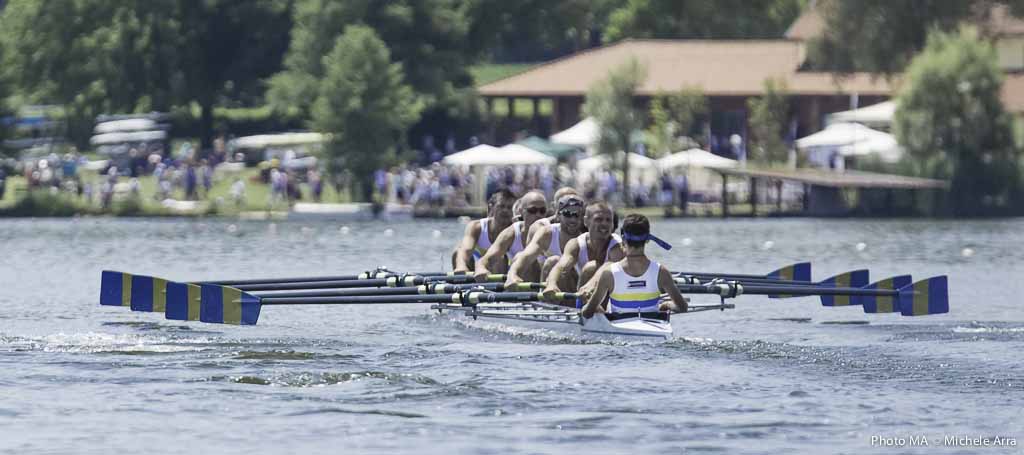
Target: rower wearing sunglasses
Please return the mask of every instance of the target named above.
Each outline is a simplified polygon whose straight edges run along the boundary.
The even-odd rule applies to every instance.
[[[505,272],[518,254],[525,250],[527,234],[533,224],[547,215],[547,202],[544,194],[539,191],[535,190],[527,193],[516,202],[522,219],[502,231],[480,259],[475,263],[475,276],[478,281],[485,281],[487,276],[494,273]],[[541,267],[535,266],[536,270],[526,271],[530,276],[539,275]]]
[[[585,203],[580,197],[574,194],[570,194],[559,199],[556,213],[558,222],[544,227],[534,232],[525,249],[515,257],[508,274],[506,284],[510,285],[526,281],[537,282],[545,280],[550,271],[554,267],[561,255],[567,243],[581,233],[583,228],[582,218],[585,208]],[[529,273],[536,270],[540,268],[539,276]]]
[[[587,231],[567,242],[560,259],[552,269],[546,280],[544,294],[551,295],[558,292],[579,292],[585,295],[592,289],[591,279],[601,266],[607,262],[616,262],[626,256],[621,246],[622,240],[614,231],[614,212],[606,202],[597,202],[587,205],[584,222]]]

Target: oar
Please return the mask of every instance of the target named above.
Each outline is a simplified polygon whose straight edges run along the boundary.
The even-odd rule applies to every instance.
[[[702,280],[692,277],[677,277],[675,282],[683,284],[704,284],[713,283],[717,280],[735,281],[745,285],[751,285],[755,284],[766,285],[804,286],[817,287],[850,287],[859,288],[870,284],[869,271],[865,269],[860,269],[839,274],[825,279],[819,282],[788,280],[757,278],[731,279],[716,278],[715,280]],[[853,299],[843,296],[822,295],[822,302],[823,306],[840,306],[860,304]],[[797,296],[792,294],[769,295],[768,298],[788,298]]]
[[[487,302],[520,302],[544,300],[549,301],[571,301],[577,298],[577,294],[567,293],[559,293],[550,299],[545,299],[541,292],[507,292],[499,293],[484,291],[464,291],[448,294],[414,295],[335,296],[311,297],[261,297],[232,287],[215,285],[202,285],[198,318],[201,322],[244,325],[256,325],[262,305],[360,304],[450,303],[465,306],[469,306]],[[173,302],[167,307],[167,319],[177,319],[177,315],[185,314],[184,309],[178,308]]]
[[[811,282],[811,262],[802,262],[789,265],[762,275],[727,273],[697,272],[674,272],[674,276],[680,276],[693,277],[702,280],[707,280],[719,278],[730,280],[759,279],[760,280],[777,280],[807,282]]]
[[[113,271],[102,271],[100,305],[127,306],[134,311],[164,312],[169,300],[180,299],[179,306],[191,299],[190,295],[197,296],[198,290],[188,286],[197,286],[202,283],[184,283],[180,286],[174,286],[175,293],[170,293],[172,281],[156,277]],[[280,282],[247,284],[237,286],[244,290],[255,291],[345,288],[416,286],[434,282],[443,282],[467,284],[476,284],[473,276],[464,274],[423,276],[417,275],[394,275],[389,272],[386,278],[326,281]],[[488,281],[497,282],[505,281],[504,275],[491,275]]]
[[[485,290],[493,292],[526,292],[543,290],[545,284],[523,282],[507,286],[503,283],[447,284],[448,283],[429,283],[419,286],[398,287],[392,288],[371,288],[337,289],[285,292],[252,292],[260,297],[311,297],[344,296],[389,295],[449,294],[467,290]]]
[[[247,279],[215,280],[196,281],[192,283],[199,284],[215,284],[235,286],[280,283],[296,283],[330,281],[341,281],[362,280],[376,278],[385,278],[404,275],[402,273],[391,271],[383,267],[373,271],[369,271],[354,275],[299,277],[277,278]],[[410,275],[429,277],[453,277],[471,275],[469,272],[416,272],[408,274]]]
[[[905,316],[915,316],[948,313],[948,285],[946,276],[936,276],[897,288],[896,284],[902,284],[906,277],[895,277],[860,288],[844,287],[824,287],[748,284],[729,282],[698,285],[678,284],[682,294],[715,294],[723,299],[737,297],[744,294],[761,295],[784,294],[809,296],[813,295],[826,296],[853,296],[860,297],[859,301],[866,299],[873,299],[872,308],[865,308],[865,312],[898,311]]]

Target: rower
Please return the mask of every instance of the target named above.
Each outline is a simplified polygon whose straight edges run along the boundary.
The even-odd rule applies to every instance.
[[[560,259],[551,271],[546,280],[545,295],[563,291],[570,292],[579,290],[586,295],[586,286],[597,271],[606,262],[620,261],[625,255],[618,235],[613,233],[614,227],[614,214],[610,206],[604,202],[598,202],[587,205],[584,223],[588,230],[567,243]]]
[[[527,193],[516,202],[521,211],[522,220],[516,222],[501,232],[482,257],[475,264],[475,274],[478,281],[483,281],[497,268],[504,270],[512,263],[515,257],[525,249],[527,232],[535,222],[545,217],[547,213],[547,202],[542,192],[534,190]],[[535,274],[539,274],[539,265],[537,269]]]
[[[507,189],[503,189],[492,194],[488,201],[488,217],[472,221],[468,223],[461,241],[452,256],[454,272],[468,272],[474,269],[474,262],[485,254],[487,250],[495,240],[498,234],[512,224],[513,218],[512,207],[516,199],[515,195]]]
[[[687,312],[688,302],[681,294],[670,272],[663,266],[647,257],[644,250],[647,242],[652,241],[667,250],[671,248],[667,243],[650,234],[650,223],[644,215],[630,214],[625,218],[621,229],[625,258],[600,269],[595,276],[595,287],[581,310],[581,316],[585,318],[593,317],[595,313],[625,314],[659,312]],[[661,294],[668,293],[669,301],[662,301]]]
[[[558,209],[556,213],[559,222],[547,225],[538,231],[530,238],[524,251],[517,255],[510,267],[506,283],[510,285],[525,281],[537,282],[544,279],[557,262],[563,251],[567,242],[580,234],[583,226],[581,218],[585,207],[584,201],[575,194],[570,194],[558,200]],[[539,274],[531,274],[530,271],[537,271],[535,265],[540,267]]]
[[[574,188],[567,186],[557,189],[552,200],[552,210],[550,211],[550,215],[535,222],[530,228],[527,235],[525,244],[528,244],[535,234],[549,227],[550,225],[558,222],[557,203],[566,196],[571,195],[580,196]]]

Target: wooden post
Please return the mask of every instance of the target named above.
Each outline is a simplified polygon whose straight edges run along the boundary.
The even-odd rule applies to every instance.
[[[894,206],[894,189],[888,187],[885,194],[885,208],[887,215],[891,216],[894,215],[893,204]]]
[[[803,209],[805,215],[809,212],[810,194],[811,188],[809,184],[803,183],[803,193],[802,197]]]
[[[509,98],[506,98],[507,102],[508,114],[508,118],[514,118],[515,116],[515,98],[511,97],[507,97]]]
[[[783,196],[782,192],[783,188],[783,180],[778,180],[774,183],[776,183],[777,198],[776,199],[776,210],[778,213],[782,213],[782,204]]]
[[[722,179],[721,205],[722,207],[722,218],[728,218],[728,190],[727,192],[728,177],[726,173],[721,173]]]
[[[749,196],[751,207],[751,217],[757,217],[757,211],[756,207],[757,203],[757,178],[751,177],[749,180],[749,190],[750,196]]]

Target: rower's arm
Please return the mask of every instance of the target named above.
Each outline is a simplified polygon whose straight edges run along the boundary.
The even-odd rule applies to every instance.
[[[688,301],[680,292],[670,271],[663,265],[659,268],[658,283],[659,287],[663,292],[667,293],[675,307],[675,312],[686,312],[688,309]]]
[[[480,282],[481,280],[491,273],[489,269],[492,261],[506,254],[511,247],[515,237],[515,226],[511,225],[503,230],[488,249],[484,256],[480,260],[476,261],[475,268],[475,275]]]
[[[581,315],[585,318],[589,318],[593,316],[602,305],[612,287],[612,277],[610,268],[602,267],[597,273],[597,281],[594,292],[590,294],[589,298],[581,311]]]
[[[580,249],[577,239],[573,238],[568,241],[562,255],[550,272],[547,278],[545,292],[553,291],[558,292],[562,291],[558,286],[559,279],[565,271],[572,269],[578,260]]]
[[[543,230],[534,235],[532,239],[524,250],[514,258],[508,274],[506,284],[513,284],[522,282],[521,274],[524,268],[537,259],[550,244],[552,238],[550,230]]]
[[[476,246],[478,237],[481,233],[480,222],[475,220],[467,224],[462,240],[457,248],[454,267],[454,272],[465,272],[469,271],[469,261],[472,256],[472,252]]]
[[[625,252],[622,243],[618,243],[612,248],[608,251],[607,257],[604,264],[618,262],[625,258]]]

